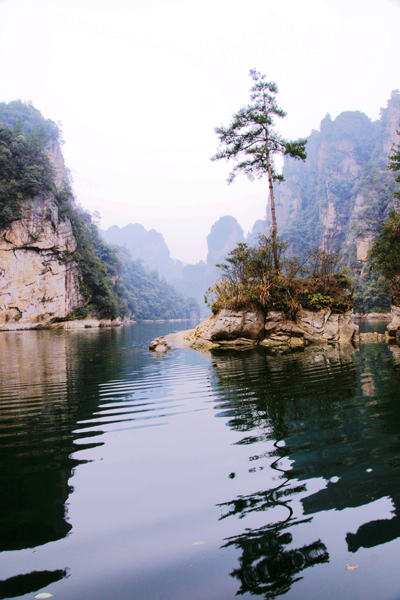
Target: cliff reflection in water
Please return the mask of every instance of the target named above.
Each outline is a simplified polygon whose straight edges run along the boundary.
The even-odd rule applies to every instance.
[[[251,513],[265,511],[266,520],[270,520],[271,509],[280,509],[278,521],[254,529],[245,527],[241,534],[226,539],[226,546],[233,545],[241,551],[239,566],[230,573],[241,582],[238,594],[249,592],[273,598],[288,591],[293,583],[301,578],[301,571],[330,559],[324,540],[316,539],[298,548],[293,548],[293,535],[297,526],[311,523],[313,515],[321,511],[338,510],[366,505],[380,498],[389,497],[394,504],[393,519],[367,522],[354,533],[347,533],[346,540],[349,551],[354,552],[361,546],[372,547],[400,537],[400,406],[398,395],[400,376],[398,348],[380,344],[370,344],[356,350],[351,346],[308,349],[301,353],[273,356],[259,349],[240,354],[213,352],[213,386],[215,391],[226,390],[223,401],[217,405],[218,416],[229,418],[228,426],[244,434],[239,444],[251,446],[260,441],[273,443],[272,449],[260,456],[248,456],[253,465],[267,457],[277,473],[273,487],[235,498],[220,505],[223,511],[222,519],[238,517],[246,527],[246,519]],[[307,493],[307,482],[319,478],[325,479],[325,487],[316,493]],[[304,509],[296,514],[293,508],[297,497]],[[291,464],[284,470],[281,464]]]
[[[114,377],[121,366],[120,357],[113,342],[120,332],[112,330],[104,331],[94,330],[83,335],[75,332],[39,331],[3,332],[0,336],[0,352],[3,359],[0,363],[0,462],[1,466],[0,485],[0,552],[36,547],[65,537],[73,527],[67,520],[66,502],[72,489],[68,482],[76,466],[84,461],[74,458],[74,453],[98,445],[96,439],[75,445],[79,435],[79,422],[92,417],[99,404],[98,381]],[[0,598],[18,596],[41,588],[66,576],[67,570],[25,573],[0,582]],[[99,341],[101,335],[101,352]]]

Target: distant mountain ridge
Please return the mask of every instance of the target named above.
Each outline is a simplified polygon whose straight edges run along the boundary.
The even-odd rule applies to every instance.
[[[105,230],[100,231],[102,237],[108,243],[120,246],[126,246],[134,260],[143,260],[147,267],[153,270],[158,270],[160,274],[168,280],[179,279],[182,275],[183,262],[172,259],[170,255],[170,251],[165,242],[163,235],[154,229],[147,230],[139,223],[129,224],[121,228],[116,225],[114,225]]]
[[[239,243],[246,241],[253,244],[259,232],[264,231],[265,222],[261,220],[256,221],[251,232],[245,237],[243,229],[234,217],[228,215],[219,218],[212,226],[210,233],[207,237],[208,252],[206,261],[200,261],[195,264],[186,264],[179,260],[171,258],[169,249],[162,234],[153,229],[147,230],[139,223],[129,224],[121,228],[115,225],[100,231],[102,237],[108,243],[126,247],[134,259],[142,260],[148,268],[156,270],[182,294],[186,297],[194,297],[199,304],[203,317],[210,313],[204,303],[204,297],[206,290],[218,279],[218,270],[215,264],[223,262],[228,253]]]

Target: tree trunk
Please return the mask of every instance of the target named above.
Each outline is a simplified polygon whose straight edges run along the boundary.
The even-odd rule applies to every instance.
[[[268,143],[268,130],[265,124],[266,144],[266,157],[268,174],[269,188],[270,203],[272,222],[272,246],[273,250],[274,266],[276,274],[280,274],[280,268],[277,247],[277,227],[274,196],[273,187],[272,175],[269,152]]]

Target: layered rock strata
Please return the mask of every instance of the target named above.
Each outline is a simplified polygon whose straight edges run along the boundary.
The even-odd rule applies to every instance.
[[[79,288],[79,274],[77,264],[69,258],[77,246],[69,219],[59,220],[58,208],[53,198],[49,197],[45,199],[36,198],[26,202],[22,209],[22,216],[0,232],[0,329],[6,330],[15,329],[27,329],[46,326],[55,319],[63,319],[76,308],[84,304]]]
[[[331,309],[327,308],[318,311],[301,310],[294,321],[288,320],[282,312],[272,311],[265,314],[261,311],[235,311],[223,308],[218,314],[210,317],[186,335],[185,340],[195,347],[205,346],[210,347],[249,346],[253,345],[302,347],[313,344],[347,343],[358,340],[358,326],[351,321],[351,311],[344,314],[332,313]]]

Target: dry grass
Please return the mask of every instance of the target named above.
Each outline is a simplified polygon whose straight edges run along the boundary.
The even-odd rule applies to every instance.
[[[238,283],[223,278],[216,283],[211,292],[214,297],[214,301],[211,306],[214,313],[218,312],[223,308],[238,310],[254,308],[260,308],[266,311],[271,310],[283,310],[288,317],[293,318],[301,307],[311,310],[318,310],[325,307],[330,307],[333,313],[343,313],[351,309],[354,301],[352,284],[348,277],[343,274],[337,273],[329,275],[307,279],[296,279],[281,275],[276,275],[265,278],[260,282],[249,281]]]

